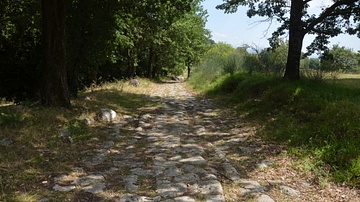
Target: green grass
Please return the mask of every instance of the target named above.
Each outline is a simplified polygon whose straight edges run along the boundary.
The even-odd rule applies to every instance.
[[[210,87],[206,89],[206,94],[224,103],[233,107],[240,114],[248,114],[247,118],[264,126],[259,134],[270,140],[287,144],[290,153],[312,163],[314,165],[308,167],[317,172],[327,172],[335,182],[343,182],[349,185],[360,187],[360,91],[360,79],[347,79],[323,81],[303,80],[292,82],[276,77],[257,75],[236,74],[221,77]]]

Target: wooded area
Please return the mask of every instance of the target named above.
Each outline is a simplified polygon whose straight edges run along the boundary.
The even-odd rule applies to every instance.
[[[186,69],[190,70],[192,65],[197,62],[204,51],[209,39],[209,31],[205,29],[206,13],[202,8],[199,0],[192,1],[184,0],[169,1],[159,0],[125,1],[108,0],[98,1],[93,0],[87,1],[39,1],[35,0],[23,1],[6,0],[0,2],[0,54],[1,67],[0,72],[0,96],[12,100],[19,101],[31,99],[37,100],[41,97],[43,105],[69,106],[70,95],[77,96],[78,91],[90,85],[118,79],[132,78],[136,76],[152,78],[167,75],[179,75]]]
[[[238,6],[249,6],[248,16],[262,15],[269,22],[277,20],[283,23],[270,40],[271,48],[245,44],[239,47],[211,40],[210,31],[205,28],[208,13],[201,6],[202,0],[4,0],[0,0],[0,201],[222,201],[360,201],[360,124],[360,53],[340,44],[327,47],[328,39],[341,33],[360,35],[360,0],[335,0],[318,15],[307,13],[311,0],[262,0],[225,0],[217,8],[236,13]],[[316,34],[315,42],[308,47],[309,53],[301,52],[302,40],[306,34]],[[190,78],[185,82],[177,76],[187,74]],[[319,57],[308,57],[316,51]]]
[[[0,97],[17,102],[25,100],[41,100],[43,105],[70,107],[70,97],[76,97],[79,90],[94,84],[99,84],[104,82],[136,77],[158,78],[162,76],[180,75],[187,69],[189,77],[193,65],[200,61],[211,43],[209,30],[205,29],[207,13],[201,6],[202,0],[180,0],[172,1],[158,0],[122,1],[108,0],[98,1],[92,0],[84,2],[76,0],[62,1],[25,1],[5,0],[0,3],[0,11],[2,15],[0,19],[0,59],[1,63],[0,76]],[[329,52],[328,39],[341,33],[352,34],[360,34],[360,2],[355,0],[342,0],[336,1],[317,15],[308,13],[309,1],[257,1],[238,0],[225,2],[217,7],[227,13],[236,12],[238,6],[249,6],[248,17],[256,16],[267,17],[267,21],[277,20],[282,24],[273,34],[270,40],[271,47],[266,52],[277,52],[283,41],[282,36],[288,34],[286,59],[284,77],[291,80],[300,80],[300,59],[316,51],[324,56]],[[308,53],[301,53],[303,39],[306,34],[317,35],[314,41],[308,48]],[[255,61],[247,60],[247,64],[250,65]]]

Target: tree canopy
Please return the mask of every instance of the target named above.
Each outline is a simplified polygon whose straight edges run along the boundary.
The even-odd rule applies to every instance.
[[[130,78],[137,76],[151,78],[169,75],[181,74],[199,61],[200,57],[206,50],[210,35],[209,31],[205,29],[207,14],[201,5],[201,0],[140,0],[136,1],[128,0],[121,1],[113,0],[72,0],[67,2],[63,19],[65,29],[61,28],[65,41],[61,43],[65,58],[64,63],[60,65],[66,71],[61,74],[67,76],[60,82],[67,81],[71,96],[77,96],[77,92],[87,86],[117,79]],[[43,26],[42,22],[50,23],[51,18],[56,21],[60,22],[58,17],[48,17],[45,12],[50,5],[40,1],[6,0],[0,2],[0,98],[6,98],[10,100],[20,101],[28,99],[40,100],[40,89],[50,86],[56,80],[47,78],[47,82],[40,82],[42,65],[45,58],[42,51],[47,45],[43,39],[45,35],[55,29]],[[56,62],[60,59],[46,62],[57,66]],[[48,73],[56,73],[55,70]]]
[[[326,46],[329,42],[329,38],[336,36],[342,33],[351,34],[357,34],[360,38],[360,1],[356,0],[333,0],[331,5],[323,8],[319,14],[315,14],[309,13],[310,3],[314,0],[278,0],[274,1],[270,0],[225,0],[222,4],[217,6],[217,8],[225,11],[225,13],[231,13],[236,12],[239,6],[246,6],[250,8],[247,13],[248,17],[259,16],[266,17],[268,21],[276,20],[281,24],[269,40],[272,47],[277,47],[278,38],[288,33],[289,48],[285,73],[284,77],[292,80],[296,80],[300,78],[299,70],[303,41],[305,34],[311,34],[316,36],[313,42],[307,48],[309,54],[313,53],[318,50],[327,50]]]
[[[321,69],[324,71],[332,71],[349,72],[354,70],[352,69],[356,69],[360,66],[359,65],[358,55],[351,50],[342,46],[337,45],[333,45],[333,46],[330,50],[326,51],[322,54],[320,58],[321,60]]]

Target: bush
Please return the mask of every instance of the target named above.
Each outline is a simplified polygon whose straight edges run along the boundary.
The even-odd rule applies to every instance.
[[[225,74],[231,74],[231,75],[240,70],[241,64],[242,63],[241,60],[240,55],[236,54],[232,54],[227,57],[223,65],[223,70]]]

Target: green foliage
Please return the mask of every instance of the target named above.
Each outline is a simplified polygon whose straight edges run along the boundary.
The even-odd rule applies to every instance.
[[[206,88],[212,85],[216,78],[220,76],[222,71],[218,64],[218,61],[214,59],[208,59],[203,62],[195,67],[189,81],[195,88]]]
[[[255,53],[251,54],[245,54],[244,59],[243,67],[248,73],[259,72],[269,74],[273,74],[278,75],[283,73],[285,69],[286,65],[286,61],[288,49],[288,44],[287,42],[279,41],[277,47],[275,48],[269,48],[261,50],[256,50],[258,49],[253,48]]]
[[[184,15],[184,17],[178,20],[171,25],[169,29],[165,34],[169,38],[167,42],[161,49],[163,51],[170,50],[163,54],[164,56],[158,64],[167,68],[168,73],[175,75],[181,75],[186,67],[190,68],[199,62],[204,53],[208,48],[207,42],[210,34],[208,30],[204,29],[205,25],[206,16],[206,12],[202,10],[202,8],[196,5],[190,12]]]
[[[0,127],[1,125],[14,126],[18,125],[22,122],[23,118],[21,115],[21,114],[8,111],[3,111],[5,112],[0,112]]]
[[[76,0],[69,2],[67,10],[66,25],[67,79],[71,94],[76,97],[78,91],[92,85],[134,76],[149,77],[156,77],[171,74],[181,75],[186,68],[190,68],[199,62],[203,54],[207,49],[210,33],[205,27],[207,15],[205,10],[200,6],[201,0],[189,1],[185,0],[167,1],[163,0],[117,1],[97,1],[93,0],[83,1]],[[41,20],[41,7],[39,1],[32,0],[28,1],[5,0],[0,2],[0,97],[19,102],[29,99],[38,100],[40,96],[40,68],[42,59]]]
[[[37,89],[39,85],[38,72],[40,64],[41,51],[40,44],[41,38],[40,25],[40,2],[32,0],[28,1],[18,1],[6,0],[0,2],[0,11],[1,15],[0,20],[0,97],[4,97],[10,100],[18,101],[35,97],[37,93]]]
[[[312,69],[316,70],[320,68],[320,59],[318,58],[310,58],[309,61],[309,68]]]
[[[115,23],[114,12],[119,6],[112,2],[91,0],[87,1],[72,1],[67,12],[68,13],[67,20],[67,67],[68,71],[70,88],[76,92],[76,91],[97,81],[99,77],[100,67],[113,62],[109,58],[115,48],[113,43],[114,39],[113,37],[115,30]],[[112,72],[115,76],[116,72]]]
[[[209,36],[209,32],[205,29],[206,13],[200,6],[200,1],[186,1],[182,0],[172,1],[162,1],[144,0],[139,2],[127,1],[121,2],[121,8],[116,15],[118,28],[116,32],[116,50],[113,56],[119,64],[125,67],[125,76],[130,77],[136,75],[150,77],[156,77],[168,74],[172,74],[184,71],[185,66],[189,67],[196,63],[204,51],[204,47]]]
[[[240,54],[236,53],[237,54],[232,54],[227,57],[223,65],[223,69],[224,73],[234,74],[236,72],[240,70],[242,61],[242,56]]]
[[[332,1],[329,6],[325,6],[319,14],[315,14],[309,13],[310,1],[303,1],[293,0],[289,1],[283,0],[274,1],[268,0],[234,0],[230,1],[225,1],[215,8],[223,10],[227,13],[232,13],[236,12],[239,6],[248,6],[247,14],[249,18],[256,16],[265,17],[270,21],[276,20],[281,23],[277,30],[273,32],[272,36],[269,41],[272,48],[277,48],[278,44],[278,39],[288,34],[289,38],[289,48],[286,67],[284,77],[291,80],[300,80],[300,64],[302,43],[305,35],[309,34],[316,35],[313,41],[307,48],[307,55],[310,55],[316,51],[321,50],[327,50],[326,46],[329,42],[329,38],[336,36],[343,33],[360,35],[360,31],[358,22],[360,17],[359,15],[360,3],[358,0],[344,0]]]
[[[358,56],[352,50],[344,47],[340,47],[339,45],[335,45],[328,51],[324,52],[322,56],[321,57],[321,68],[323,71],[330,72],[338,71],[343,72],[350,72],[354,69],[358,68],[360,64],[359,65]]]
[[[213,85],[215,80],[219,77],[225,73],[233,73],[239,69],[241,61],[241,56],[239,52],[234,48],[230,45],[225,43],[217,43],[210,46],[210,49],[206,53],[204,57],[202,62],[195,67],[194,68],[192,77],[190,79],[190,83],[196,87],[207,86]]]
[[[73,120],[69,120],[65,125],[65,126],[69,132],[69,136],[74,140],[76,141],[89,139],[91,137],[91,133],[90,133],[88,128],[86,124],[81,120],[75,119],[71,119]]]
[[[310,158],[305,158],[305,161],[315,164],[310,167],[325,171],[329,168],[330,175],[335,181],[344,182],[350,185],[356,186],[360,186],[359,181],[360,171],[359,167],[360,143],[360,128],[358,121],[360,118],[360,108],[358,104],[360,100],[359,79],[353,86],[323,82],[309,80],[305,80],[294,82],[290,82],[279,78],[260,75],[251,76],[247,74],[235,74],[231,76],[224,76],[218,79],[217,85],[208,90],[208,94],[219,99],[223,103],[233,105],[242,112],[249,114],[248,118],[259,123],[265,127],[258,133],[272,140],[288,143],[289,151],[295,155],[304,156],[310,156]]]
[[[254,72],[260,72],[262,68],[263,65],[261,60],[258,55],[254,54],[247,54],[244,59],[244,61],[243,66],[246,71],[251,74]]]
[[[295,4],[295,1],[288,2],[284,0],[276,1],[265,0],[261,1],[255,0],[235,0],[233,1],[227,1],[217,6],[217,9],[223,10],[227,13],[232,13],[236,12],[239,6],[245,6],[249,7],[247,14],[249,18],[256,16],[267,17],[278,21],[282,23],[276,31],[275,31],[270,39],[270,43],[272,47],[276,47],[278,38],[281,36],[286,34],[285,30],[289,29],[290,24],[296,20],[300,20],[302,24],[299,25],[303,27],[304,34],[312,34],[317,36],[313,42],[308,48],[309,52],[312,53],[318,49],[325,50],[326,46],[325,45],[329,43],[328,39],[343,33],[351,34],[351,35],[359,33],[359,26],[357,22],[359,18],[359,12],[358,12],[360,5],[359,1],[354,0],[348,1],[333,1],[332,5],[325,8],[323,10],[318,16],[309,14],[309,1],[304,1],[295,5],[297,9],[302,9],[302,15],[300,19],[295,19],[295,16],[287,16],[290,12],[290,8],[289,4]],[[346,26],[343,26],[345,22]]]

